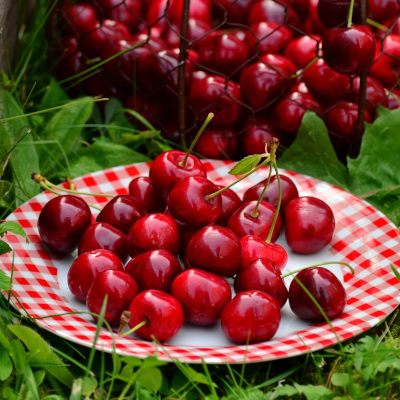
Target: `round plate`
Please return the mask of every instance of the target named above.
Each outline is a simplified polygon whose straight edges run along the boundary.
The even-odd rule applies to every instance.
[[[353,195],[322,181],[299,174],[281,170],[295,182],[301,196],[311,195],[326,201],[333,210],[336,221],[336,229],[332,242],[328,247],[314,255],[300,256],[288,250],[288,270],[324,261],[340,260],[351,264],[357,273],[353,277],[346,268],[332,266],[332,270],[344,281],[348,299],[344,313],[332,322],[336,335],[326,323],[310,324],[295,317],[287,305],[282,311],[282,320],[279,330],[271,341],[244,346],[233,345],[224,336],[218,323],[210,327],[197,327],[185,325],[181,332],[167,344],[159,345],[145,341],[133,336],[123,337],[102,328],[96,347],[100,350],[113,352],[113,337],[116,353],[144,358],[157,353],[160,359],[170,361],[178,358],[181,362],[231,363],[256,362],[293,356],[327,347],[337,342],[336,334],[340,340],[349,339],[374,326],[383,319],[400,303],[400,283],[392,273],[390,263],[400,268],[400,234],[396,227],[381,213],[364,201]],[[39,325],[59,336],[85,346],[92,347],[96,329],[96,325],[89,315],[53,315],[85,310],[85,306],[74,299],[70,293],[66,281],[67,271],[76,254],[63,256],[50,251],[41,243],[37,229],[38,216],[44,205],[54,194],[44,192],[30,200],[12,213],[6,220],[18,221],[28,234],[30,243],[26,244],[24,239],[10,234],[4,238],[15,248],[13,279],[13,289],[24,309],[15,301],[15,308],[34,317],[49,317],[37,320]],[[100,193],[126,194],[129,183],[134,177],[148,174],[150,163],[143,163],[100,171],[74,180],[78,190]],[[219,184],[228,184],[236,178],[227,174],[235,163],[207,159],[204,163],[210,179]],[[240,195],[250,186],[266,178],[266,170],[257,172],[234,187]],[[103,206],[108,200],[102,197],[84,196],[88,202]],[[2,268],[10,273],[12,266],[11,254],[3,256]],[[286,246],[283,234],[278,242]]]

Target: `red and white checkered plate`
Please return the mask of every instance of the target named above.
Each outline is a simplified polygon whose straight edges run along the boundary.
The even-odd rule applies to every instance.
[[[332,207],[336,221],[335,235],[329,247],[314,255],[300,256],[289,251],[289,270],[323,261],[340,260],[351,264],[357,273],[353,277],[346,268],[333,267],[333,271],[343,280],[347,292],[348,300],[345,312],[331,323],[341,341],[349,339],[374,326],[388,315],[400,302],[400,283],[391,271],[390,263],[400,268],[400,233],[385,216],[361,199],[327,183],[297,173],[281,171],[295,181],[301,196],[310,195],[323,199]],[[26,245],[23,238],[8,234],[5,239],[15,248],[13,289],[25,310],[33,317],[49,317],[37,320],[39,325],[59,336],[85,346],[93,346],[96,326],[89,315],[53,315],[85,310],[85,306],[77,302],[69,292],[66,283],[66,274],[75,254],[63,258],[44,247],[38,235],[37,222],[40,211],[53,194],[44,192],[28,201],[9,216],[8,220],[18,221],[28,233],[30,243]],[[157,353],[162,360],[178,359],[183,362],[198,363],[203,360],[207,363],[227,363],[256,362],[293,356],[327,347],[336,343],[337,339],[327,323],[310,324],[297,319],[291,312],[289,306],[284,306],[280,329],[272,340],[247,346],[232,345],[223,335],[219,323],[212,327],[196,327],[185,325],[181,332],[170,342],[161,346],[133,337],[121,337],[114,332],[116,353],[143,357]],[[143,163],[100,171],[75,180],[78,189],[98,193],[110,193],[125,194],[132,178],[141,175],[147,175],[150,163]],[[204,162],[209,178],[220,185],[229,183],[235,178],[227,174],[233,163],[213,160]],[[107,329],[102,329],[96,347],[104,351],[113,352],[113,336]],[[248,187],[265,178],[268,171],[259,172],[238,184],[236,190],[240,195]],[[2,268],[10,273],[12,264],[11,256],[4,255],[2,259]],[[86,196],[87,201],[102,206],[108,200],[100,197]],[[26,312],[16,302],[15,306],[24,314]],[[282,234],[279,242],[285,245]]]

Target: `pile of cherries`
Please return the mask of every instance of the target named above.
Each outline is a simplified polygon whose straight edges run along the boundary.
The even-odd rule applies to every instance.
[[[116,196],[106,204],[93,223],[89,205],[78,195],[61,195],[53,198],[45,205],[39,216],[38,229],[42,242],[53,251],[68,253],[78,248],[78,255],[68,271],[68,286],[78,301],[86,302],[89,312],[99,315],[107,295],[105,319],[110,325],[118,325],[122,319],[121,332],[127,323],[142,338],[149,340],[168,341],[181,329],[184,321],[199,326],[213,325],[220,319],[223,331],[233,343],[251,343],[268,340],[276,333],[280,323],[281,309],[289,298],[291,309],[300,318],[325,322],[325,316],[314,302],[318,302],[328,318],[333,319],[342,313],[346,303],[346,293],[341,283],[332,272],[320,266],[301,270],[287,290],[282,273],[289,257],[284,248],[276,243],[284,223],[286,241],[292,251],[302,254],[313,254],[331,243],[336,221],[330,208],[324,201],[314,197],[300,197],[293,181],[286,176],[272,175],[267,186],[265,180],[247,190],[242,199],[228,187],[221,187],[209,180],[203,162],[189,153],[173,150],[160,154],[151,165],[148,177],[140,176],[130,181],[129,194]],[[271,169],[277,165],[274,156],[276,140],[271,146],[271,153],[263,154],[271,158]],[[50,188],[50,183],[40,176],[35,178],[45,188]],[[234,278],[235,297],[228,281]],[[303,288],[303,284],[314,298],[314,301]]]
[[[288,146],[296,135],[305,111],[309,108],[323,117],[335,147],[345,154],[350,144],[359,139],[357,131],[358,100],[360,89],[360,75],[368,71],[366,122],[372,122],[378,105],[396,109],[400,104],[385,91],[385,87],[400,98],[400,91],[396,88],[400,71],[400,12],[397,0],[368,0],[369,18],[376,27],[360,25],[360,1],[356,0],[349,25],[350,0],[191,0],[190,4],[185,75],[187,134],[189,143],[197,124],[211,111],[215,118],[194,149],[207,158],[231,158],[260,153],[273,136]],[[90,95],[120,98],[126,108],[137,110],[167,139],[181,142],[178,126],[178,86],[179,46],[183,0],[85,0],[74,2],[67,1],[53,14],[53,24],[59,36],[56,42],[54,55],[58,78],[65,79],[86,70],[101,61],[109,60],[94,77],[91,72],[80,84],[83,90]]]

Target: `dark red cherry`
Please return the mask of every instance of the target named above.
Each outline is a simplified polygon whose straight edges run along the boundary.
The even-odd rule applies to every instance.
[[[146,211],[135,198],[129,195],[119,195],[108,202],[97,217],[95,222],[104,222],[110,224],[124,233],[127,234],[136,221],[146,215]]]
[[[191,0],[189,8],[189,18],[194,19],[206,21],[211,23],[211,18],[210,5],[208,0]],[[183,0],[172,0],[168,12],[168,19],[173,23],[181,24],[183,11]]]
[[[180,165],[187,153],[176,150],[171,150],[163,153],[156,157],[151,166],[149,171],[149,175],[151,186],[158,194],[165,198],[180,180],[189,176],[200,176],[205,178],[207,175],[205,168],[199,159],[195,156],[191,154],[188,157],[184,166]]]
[[[186,253],[187,260],[192,268],[195,268],[208,271],[221,276],[232,277],[237,273],[242,263],[242,249],[239,239],[234,232],[229,229],[215,225],[211,225],[201,229],[193,235],[188,245]]]
[[[239,344],[248,344],[266,341],[272,338],[278,329],[281,317],[280,309],[277,303],[272,296],[267,293],[260,291],[252,290],[238,293],[225,307],[221,316],[221,323],[222,329],[226,336],[233,342]]]
[[[245,24],[248,11],[251,5],[256,0],[214,0],[212,3],[213,10],[216,15],[220,18],[226,18],[227,22]]]
[[[163,213],[166,208],[166,201],[164,197],[159,196],[155,190],[151,188],[150,181],[149,177],[144,177],[140,176],[132,180],[129,185],[129,194],[137,200],[141,206],[145,209],[148,214],[153,213]]]
[[[116,270],[123,271],[123,265],[120,259],[113,253],[107,250],[101,249],[89,251],[78,256],[72,264],[68,271],[67,280],[69,289],[78,300],[85,303],[88,292],[95,278],[100,272],[108,270]]]
[[[271,295],[276,301],[279,307],[282,308],[286,303],[288,296],[288,291],[282,278],[280,277],[281,271],[271,260],[262,258],[255,260],[243,265],[243,266],[235,277],[234,286],[235,292],[237,293],[249,290],[256,290],[263,291]]]
[[[280,211],[282,215],[288,203],[293,199],[299,197],[298,191],[295,184],[290,178],[285,175],[280,174],[281,192],[281,200]],[[267,189],[266,190],[262,199],[275,207],[277,207],[279,196],[279,190],[278,181],[276,175],[272,176]],[[264,180],[259,183],[253,186],[246,190],[244,194],[243,200],[244,202],[259,199],[264,189],[267,180]]]
[[[319,19],[328,29],[336,27],[341,27],[346,26],[349,18],[349,12],[351,0],[320,0],[318,4],[317,10]],[[361,19],[360,0],[355,0],[354,5],[352,22],[355,24],[360,24],[362,23]],[[367,8],[368,6],[368,2],[366,2]]]
[[[128,251],[131,257],[153,250],[164,249],[170,251],[172,254],[177,255],[179,250],[179,232],[175,221],[168,215],[158,213],[148,215],[138,220],[130,230],[127,239]]]
[[[68,195],[58,196],[50,200],[44,207],[40,213],[38,221],[38,229],[42,242],[54,250],[61,253],[68,253],[75,250],[84,232],[91,223],[91,212],[86,202],[77,196]]]
[[[142,291],[150,289],[155,289],[170,293],[173,280],[183,271],[176,257],[170,252],[167,250],[161,249],[159,250],[152,250],[141,254],[131,259],[126,266],[125,270],[135,279],[139,287],[139,291]]]
[[[373,20],[378,22],[382,22],[386,20],[390,17],[394,15],[398,15],[400,11],[399,6],[397,0],[369,0],[369,8],[370,8],[368,17]]]
[[[118,229],[104,222],[98,222],[89,226],[85,231],[80,240],[78,248],[78,255],[80,255],[91,250],[103,249],[111,251],[118,256],[123,263],[127,262],[128,256],[126,235]]]
[[[82,36],[93,29],[99,21],[97,17],[96,11],[92,5],[86,4],[73,4],[69,1],[65,1],[62,7],[62,12],[63,16],[61,24],[61,28],[64,36]]]
[[[183,325],[184,318],[182,308],[178,301],[170,295],[164,292],[157,290],[147,290],[138,294],[131,303],[129,309],[131,316],[129,323],[130,328],[133,328],[145,320],[146,324],[134,332],[142,338],[146,340],[152,341],[154,336],[158,341],[163,342],[167,341],[173,337],[179,332]]]
[[[276,208],[270,204],[264,201],[261,201],[258,211],[259,214],[256,218],[251,215],[258,201],[247,201],[240,206],[235,213],[233,213],[228,222],[228,228],[232,230],[239,238],[239,239],[247,235],[254,235],[258,236],[262,239],[267,240],[272,223],[276,212]],[[275,225],[271,240],[273,243],[277,240],[280,234],[282,227],[282,220],[279,214]]]
[[[198,176],[194,176],[185,178],[178,182],[168,196],[167,203],[168,209],[172,217],[182,224],[193,228],[200,228],[215,223],[221,215],[222,207],[221,197],[218,195],[210,199],[206,199],[206,196],[214,193],[218,191],[217,185],[205,178]]]
[[[99,273],[95,278],[88,292],[86,301],[89,313],[90,312],[100,315],[104,302],[105,296],[107,296],[106,308],[104,318],[111,326],[116,326],[120,324],[121,315],[124,310],[128,309],[133,299],[138,293],[138,286],[133,278],[129,274],[124,271],[116,270],[107,270]],[[98,320],[97,316],[93,316],[94,320]]]
[[[299,272],[296,277],[307,289],[318,303],[330,321],[343,313],[347,300],[346,292],[342,284],[336,276],[328,269],[321,267],[316,267],[312,268],[307,268]],[[289,289],[289,303],[292,310],[299,318],[309,320],[325,322],[325,318],[308,294],[302,289],[298,282],[294,279],[291,283]]]
[[[242,201],[238,195],[234,191],[230,189],[226,189],[220,194],[222,203],[222,210],[221,214],[219,218],[215,224],[221,226],[226,227],[229,219],[232,214],[237,210],[242,203]],[[217,185],[217,189],[222,189],[224,186]]]
[[[174,281],[172,285],[171,294],[179,301],[182,306],[185,320],[195,325],[202,326],[210,325],[216,322],[221,316],[222,310],[231,299],[231,288],[224,278],[206,271],[195,269],[189,269],[180,274]]]
[[[356,25],[349,28],[333,28],[326,31],[322,39],[322,48],[324,60],[328,66],[338,73],[352,75],[358,75],[366,72],[374,60],[376,47],[376,41],[373,32],[366,26]]]
[[[305,254],[312,254],[317,252],[329,244],[332,239],[335,227],[335,221],[333,213],[330,207],[323,201],[314,197],[298,197],[290,202],[285,209],[285,235],[288,246],[296,253]]]
[[[296,67],[299,68],[305,67],[310,61],[318,55],[318,51],[319,43],[321,37],[317,35],[311,36],[302,36],[295,39],[290,42],[286,47],[284,51],[284,56],[291,60]]]

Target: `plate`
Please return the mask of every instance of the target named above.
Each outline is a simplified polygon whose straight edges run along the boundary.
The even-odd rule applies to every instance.
[[[288,269],[294,269],[320,262],[334,260],[348,262],[356,271],[355,277],[345,268],[333,265],[331,269],[344,282],[348,299],[344,314],[331,322],[340,341],[347,340],[373,327],[386,317],[400,302],[400,284],[391,270],[390,263],[400,268],[400,234],[396,227],[382,214],[365,201],[337,187],[313,178],[292,172],[280,170],[295,182],[301,196],[311,195],[326,201],[333,210],[336,221],[335,234],[329,246],[315,255],[301,256],[289,251]],[[40,211],[53,194],[44,192],[30,200],[12,213],[6,220],[18,221],[28,234],[30,243],[26,244],[23,238],[7,234],[5,239],[15,248],[13,280],[13,289],[23,309],[16,301],[14,305],[22,313],[35,317],[47,317],[36,321],[40,326],[63,338],[92,348],[96,327],[90,316],[81,314],[54,316],[59,314],[85,310],[85,306],[74,299],[67,287],[66,274],[76,254],[63,257],[51,251],[42,244],[38,235],[37,222]],[[212,364],[227,363],[257,362],[294,356],[328,347],[338,342],[335,335],[327,323],[310,324],[295,317],[287,305],[282,311],[282,321],[279,329],[273,340],[246,346],[233,345],[222,333],[219,323],[209,327],[197,327],[185,325],[181,332],[167,344],[161,346],[133,337],[122,337],[103,328],[96,344],[97,349],[108,352],[113,351],[113,336],[117,353],[143,358],[156,353],[160,359],[169,361],[178,359],[182,362],[197,363],[204,362]],[[79,190],[95,193],[109,193],[126,194],[129,183],[136,176],[148,174],[149,162],[104,170],[73,180]],[[204,163],[210,179],[219,184],[227,184],[236,179],[227,173],[235,163],[205,159]],[[246,188],[266,178],[267,171],[259,171],[233,187],[242,195]],[[10,254],[2,257],[2,268],[10,274],[12,263]],[[89,202],[103,206],[108,200],[102,197],[83,196]],[[284,245],[284,234],[278,241]]]

